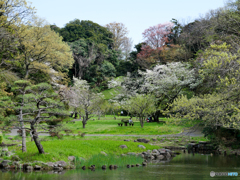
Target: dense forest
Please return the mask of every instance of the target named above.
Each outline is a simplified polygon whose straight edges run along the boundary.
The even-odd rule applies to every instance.
[[[163,116],[172,118],[174,123],[185,123],[185,120],[198,121],[205,126],[205,133],[216,139],[212,134],[228,132],[235,137],[239,134],[240,112],[240,90],[239,86],[240,78],[240,15],[240,0],[227,3],[225,7],[210,11],[204,16],[186,24],[182,24],[174,18],[167,23],[158,24],[148,28],[142,33],[144,41],[135,45],[132,51],[132,41],[124,24],[115,22],[102,26],[89,20],[74,19],[61,28],[54,25],[50,25],[42,19],[36,16],[35,9],[28,5],[25,0],[1,0],[0,5],[0,101],[0,121],[3,130],[15,122],[21,130],[25,130],[25,124],[29,122],[31,132],[36,134],[36,127],[42,121],[63,119],[71,111],[83,117],[83,129],[92,114],[99,114],[123,111],[131,115],[139,117],[142,127],[147,116],[152,116],[154,121],[158,121],[159,117]],[[40,153],[43,150],[37,136],[33,136]],[[104,92],[112,93],[109,98],[105,96]]]

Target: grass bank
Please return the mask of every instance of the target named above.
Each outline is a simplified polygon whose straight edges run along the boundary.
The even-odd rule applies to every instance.
[[[152,140],[153,137],[145,137],[146,139],[151,140],[148,144],[137,142],[132,142],[139,137],[119,137],[115,136],[107,137],[90,137],[68,136],[64,136],[62,140],[55,137],[40,137],[43,146],[46,154],[39,154],[35,145],[34,142],[30,141],[30,138],[28,138],[27,147],[27,153],[21,153],[21,147],[14,146],[8,149],[12,151],[17,155],[25,162],[39,161],[48,162],[55,162],[61,160],[68,161],[68,156],[74,156],[81,157],[87,160],[99,155],[102,151],[108,154],[117,155],[117,156],[131,152],[140,153],[147,150],[158,149],[167,146],[181,146],[187,144],[190,140],[201,141],[206,141],[207,139],[203,137],[189,137],[185,136],[179,137],[167,137],[157,138]],[[4,135],[4,143],[12,143],[21,137],[15,137],[14,140],[5,140],[8,138]],[[124,149],[120,148],[119,145],[125,145],[129,148]],[[147,149],[142,149],[137,146],[140,145],[144,145]],[[123,141],[127,139],[128,141]]]
[[[34,142],[27,142],[27,153],[21,153],[21,147],[13,147],[9,149],[13,150],[20,159],[26,162],[30,161],[34,161],[53,162],[61,160],[68,161],[68,156],[76,156],[81,157],[85,159],[89,159],[94,155],[98,155],[103,151],[108,154],[113,154],[118,155],[125,154],[129,152],[133,152],[140,153],[144,150],[138,147],[139,144],[144,145],[148,149],[156,149],[160,146],[141,143],[129,142],[118,141],[114,140],[92,139],[84,140],[86,139],[73,139],[69,139],[57,140],[59,139],[54,139],[47,141],[43,141],[41,142],[45,150],[46,154],[39,154],[35,145]],[[123,149],[118,146],[125,144],[128,148]]]

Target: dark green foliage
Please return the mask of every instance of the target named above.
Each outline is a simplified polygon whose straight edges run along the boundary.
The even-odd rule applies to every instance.
[[[60,29],[54,25],[51,26],[52,29],[57,32],[62,36],[64,41],[69,42],[73,42],[80,39],[87,39],[91,41],[95,42],[98,44],[100,43],[105,45],[109,47],[111,47],[113,41],[112,40],[112,33],[105,28],[106,27],[101,26],[98,24],[88,20],[84,20],[80,21],[79,19],[76,19],[66,24],[64,28]]]
[[[218,145],[221,144],[227,147],[231,147],[234,149],[240,148],[240,130],[236,129],[230,129],[222,127],[216,126],[208,126],[203,129],[204,136],[211,140],[214,144]]]
[[[104,61],[102,65],[101,66],[100,70],[104,77],[115,77],[116,75],[116,70],[112,63],[108,62],[109,61]]]

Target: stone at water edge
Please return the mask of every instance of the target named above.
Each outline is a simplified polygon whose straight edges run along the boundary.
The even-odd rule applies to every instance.
[[[125,139],[123,140],[129,142],[131,140]]]
[[[145,162],[142,163],[143,166],[147,166],[147,163]]]
[[[104,171],[106,169],[106,165],[103,165],[102,168]]]
[[[171,155],[168,151],[166,156],[167,158],[171,158]]]
[[[160,155],[156,157],[157,159],[162,160],[166,157],[162,155]]]
[[[119,147],[123,149],[128,147],[125,145],[120,145]]]
[[[64,161],[57,161],[56,163],[58,167],[67,167],[69,165]]]
[[[72,162],[75,160],[75,156],[68,156],[68,160]]]
[[[35,165],[34,168],[34,170],[41,170],[41,166]]]
[[[10,165],[7,165],[12,161],[9,160],[3,160],[0,164],[0,168],[4,168]]]

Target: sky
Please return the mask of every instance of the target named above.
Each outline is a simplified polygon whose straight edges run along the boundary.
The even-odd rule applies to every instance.
[[[29,0],[37,10],[37,15],[42,18],[46,19],[51,24],[55,24],[59,27],[64,27],[65,24],[75,19],[86,20],[90,20],[103,26],[109,23],[114,22],[123,23],[127,28],[129,32],[128,37],[132,38],[133,42],[133,46],[143,41],[142,36],[142,32],[149,27],[162,23],[169,22],[173,18],[186,23],[190,22],[202,15],[206,14],[210,10],[219,8],[224,6],[226,0],[117,0],[119,1],[113,0]]]

